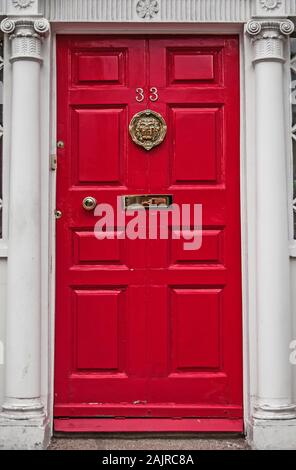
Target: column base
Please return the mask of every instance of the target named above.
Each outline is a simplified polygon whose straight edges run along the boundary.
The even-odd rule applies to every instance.
[[[260,450],[296,450],[296,419],[281,419],[273,420],[253,418],[251,422],[247,424],[247,441],[253,449]]]
[[[0,416],[0,449],[7,450],[39,450],[46,449],[49,444],[51,436],[51,426],[48,417],[45,415],[43,406],[40,399],[22,400],[13,399],[15,400],[7,400],[3,406]]]
[[[294,404],[286,405],[271,406],[266,404],[256,406],[253,415],[254,419],[265,420],[279,420],[296,419],[296,407]]]

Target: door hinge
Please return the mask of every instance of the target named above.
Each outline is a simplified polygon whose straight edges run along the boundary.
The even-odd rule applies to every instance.
[[[55,171],[57,168],[57,156],[54,154],[50,156],[50,166],[52,171]]]

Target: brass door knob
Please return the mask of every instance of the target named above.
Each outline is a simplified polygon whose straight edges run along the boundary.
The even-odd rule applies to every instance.
[[[87,211],[91,211],[94,210],[97,204],[97,202],[95,198],[90,196],[88,196],[84,198],[82,204],[83,208]]]

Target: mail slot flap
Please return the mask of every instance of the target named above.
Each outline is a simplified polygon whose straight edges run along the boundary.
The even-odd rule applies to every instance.
[[[142,208],[147,209],[164,208],[168,208],[173,202],[173,196],[164,194],[150,194],[148,195],[129,195],[123,196],[123,203],[124,209],[140,209]]]

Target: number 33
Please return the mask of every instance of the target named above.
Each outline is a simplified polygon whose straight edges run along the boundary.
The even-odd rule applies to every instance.
[[[145,99],[145,93],[143,89],[144,88],[136,88],[136,101],[140,103],[141,102]],[[158,95],[158,89],[155,87],[151,87],[150,90],[149,90],[151,94],[149,96],[150,101],[154,102],[158,100],[159,96]]]

